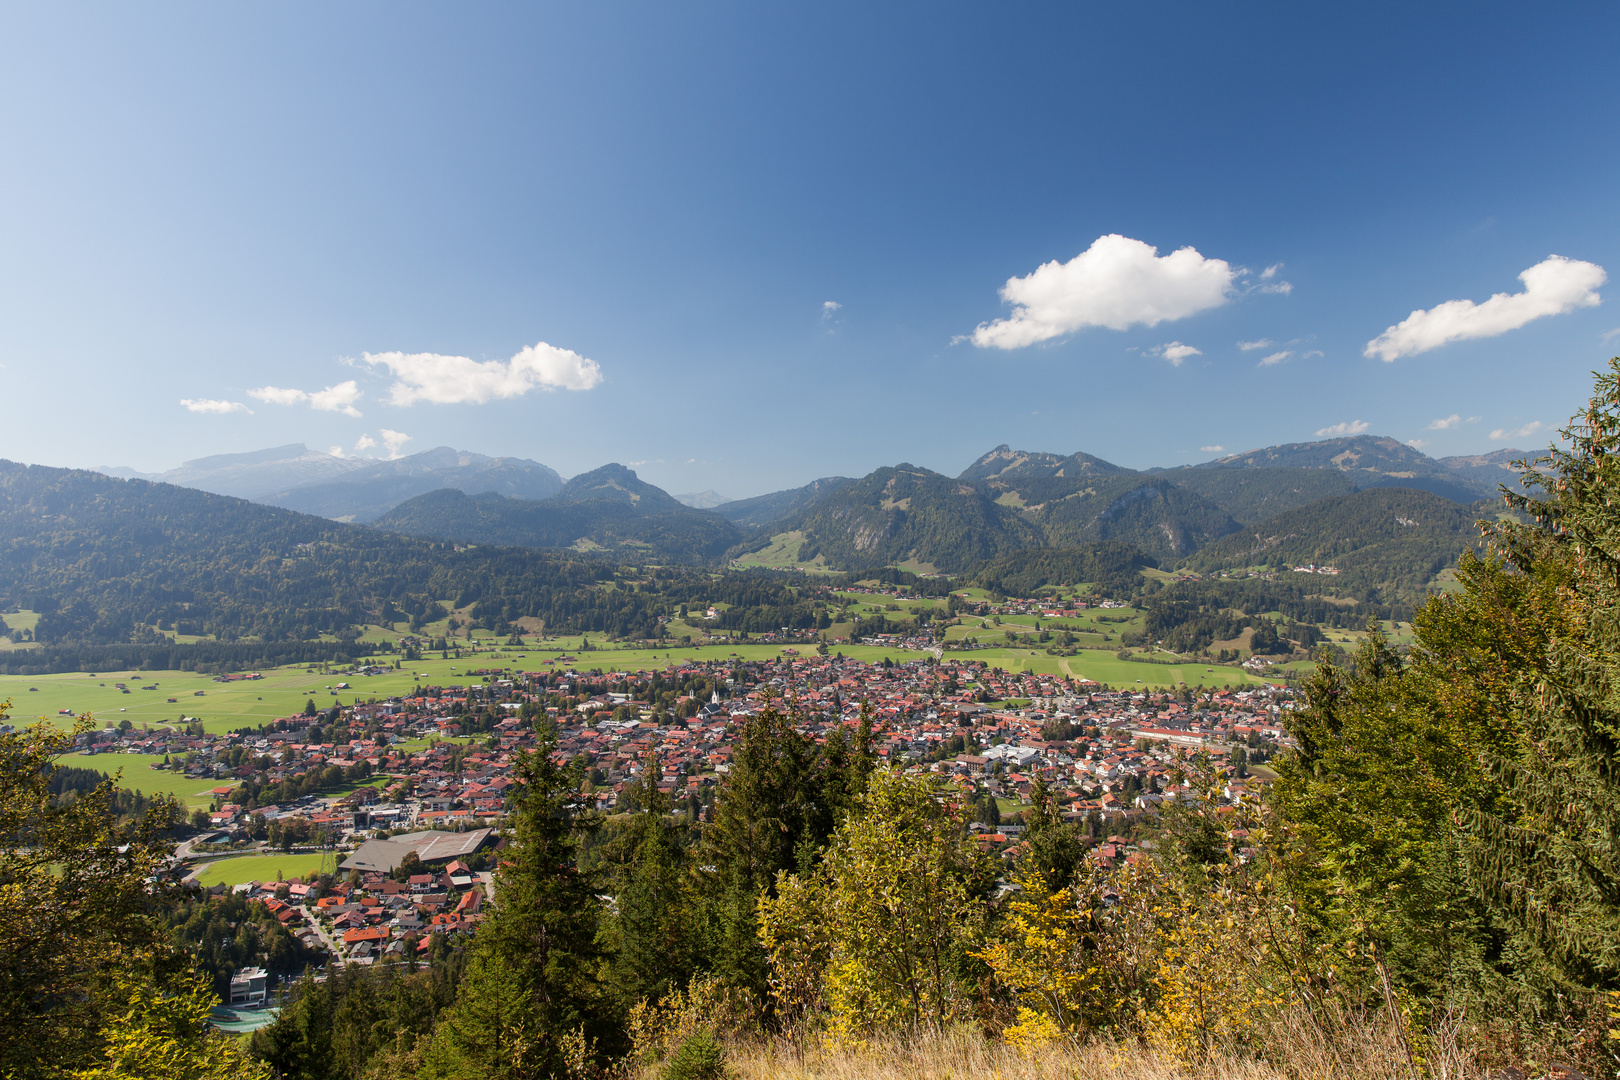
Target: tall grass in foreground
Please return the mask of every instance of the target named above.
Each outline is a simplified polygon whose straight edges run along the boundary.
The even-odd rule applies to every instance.
[[[1263,1057],[1248,1051],[1214,1052],[1194,1061],[1180,1060],[1143,1044],[1095,1040],[1079,1044],[1063,1039],[1026,1052],[962,1026],[914,1037],[872,1041],[862,1046],[833,1047],[810,1040],[741,1040],[728,1045],[727,1074],[739,1080],[1040,1080],[1290,1080],[1345,1078],[1349,1080],[1469,1080],[1486,1076],[1460,1048],[1454,1034],[1432,1039],[1421,1055],[1407,1044],[1398,1028],[1376,1019],[1348,1024],[1332,1034],[1303,1019],[1300,1023],[1277,1027],[1266,1040]],[[645,1080],[664,1075],[659,1067],[644,1071]]]

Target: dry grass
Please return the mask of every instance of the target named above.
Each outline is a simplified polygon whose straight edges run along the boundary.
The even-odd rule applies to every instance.
[[[782,1039],[732,1042],[728,1056],[729,1074],[739,1080],[1079,1080],[1403,1080],[1469,1080],[1484,1074],[1470,1066],[1452,1038],[1433,1039],[1424,1060],[1413,1058],[1394,1027],[1370,1023],[1341,1027],[1331,1035],[1312,1022],[1280,1026],[1259,1042],[1266,1053],[1218,1053],[1198,1062],[1182,1062],[1139,1044],[1096,1040],[1083,1044],[1055,1043],[1028,1054],[965,1027],[919,1037],[875,1042],[863,1047],[829,1048],[812,1039],[797,1041]]]

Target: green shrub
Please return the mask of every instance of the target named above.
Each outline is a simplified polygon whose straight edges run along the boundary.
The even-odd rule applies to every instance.
[[[685,1040],[676,1051],[663,1070],[663,1080],[722,1080],[727,1074],[724,1049],[709,1032],[700,1032]]]

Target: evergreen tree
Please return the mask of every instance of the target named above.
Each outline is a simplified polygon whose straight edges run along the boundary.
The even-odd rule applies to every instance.
[[[705,862],[714,868],[709,881],[710,920],[713,925],[714,970],[729,984],[755,992],[763,1000],[766,980],[765,959],[756,936],[756,908],[759,895],[773,888],[777,873],[793,869],[817,840],[811,829],[818,813],[819,786],[814,741],[796,731],[789,718],[769,703],[761,712],[746,721],[735,742],[729,770],[716,803],[715,821],[708,831]]]
[[[694,900],[688,851],[688,820],[672,817],[670,799],[657,787],[657,758],[652,756],[637,787],[636,801],[640,808],[616,842],[615,914],[609,937],[614,947],[612,978],[615,990],[626,1008],[642,1000],[656,1002],[685,985],[696,971],[705,942],[701,915]]]
[[[1405,658],[1375,629],[1345,669],[1324,660],[1306,687],[1307,705],[1289,721],[1299,749],[1278,759],[1277,805],[1299,843],[1290,886],[1324,937],[1348,943],[1424,997],[1473,996],[1554,1022],[1582,992],[1620,988],[1620,719],[1614,687],[1620,686],[1620,513],[1611,502],[1620,485],[1620,360],[1601,373],[1589,410],[1564,433],[1572,448],[1541,459],[1524,477],[1528,494],[1508,493],[1507,502],[1525,519],[1487,525],[1488,556],[1464,555],[1457,571],[1461,593],[1432,599],[1414,618],[1415,644]]]
[[[598,936],[600,910],[598,881],[578,866],[579,835],[597,824],[582,813],[577,795],[583,779],[577,764],[560,765],[552,759],[556,737],[544,734],[535,750],[520,755],[513,769],[521,787],[511,823],[511,846],[502,852],[490,917],[475,939],[456,1003],[443,1015],[435,1029],[420,1075],[426,1080],[489,1078],[509,1080],[565,1076],[574,1065],[566,1047],[576,1039],[604,1051],[613,1049],[618,1034],[615,1011],[601,976],[603,952]]]
[[[1074,823],[1064,821],[1059,807],[1051,797],[1044,781],[1037,776],[1031,787],[1032,809],[1025,814],[1026,832],[1025,836],[1026,846],[1020,869],[1027,875],[1038,876],[1050,892],[1067,888],[1075,882],[1084,860],[1085,846],[1079,829]]]

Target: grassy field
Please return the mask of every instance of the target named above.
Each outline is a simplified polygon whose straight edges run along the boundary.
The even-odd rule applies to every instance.
[[[732,561],[731,566],[738,569],[761,568],[784,570],[804,570],[810,572],[830,572],[825,569],[825,557],[818,554],[813,560],[801,564],[796,557],[805,538],[804,532],[791,531],[773,536],[768,546],[756,552],[752,552]]]
[[[172,794],[189,808],[207,807],[211,801],[210,791],[215,787],[231,785],[233,781],[191,778],[165,770],[157,771],[149,766],[163,762],[162,756],[117,753],[89,755],[70,754],[57,759],[59,765],[95,770],[109,776],[122,771],[118,786],[148,794]]]
[[[220,859],[200,868],[196,874],[196,880],[205,885],[221,884],[232,885],[253,881],[304,878],[334,869],[336,861],[334,853],[318,853],[238,856]]]
[[[473,681],[463,673],[471,669],[545,670],[545,662],[566,653],[578,670],[650,670],[693,661],[762,660],[782,656],[786,647],[804,656],[814,656],[814,647],[731,643],[650,649],[600,647],[581,653],[581,637],[550,639],[523,647],[495,647],[486,636],[480,649],[456,659],[426,658],[380,676],[345,676],[296,666],[265,670],[263,680],[216,684],[210,676],[177,671],[75,673],[37,676],[0,676],[0,702],[11,699],[13,722],[27,723],[37,717],[64,726],[74,722],[59,710],[92,714],[99,726],[128,719],[138,728],[173,727],[185,718],[201,720],[205,730],[216,734],[298,713],[310,699],[322,708],[409,693],[419,683],[452,684]],[[1049,656],[1037,649],[995,648],[948,654],[960,659],[981,660],[1008,670],[1072,675],[1117,685],[1232,684],[1262,682],[1234,668],[1195,664],[1172,666],[1119,661],[1107,647],[1064,658]],[[832,651],[867,662],[911,660],[927,654],[878,646],[842,645]],[[127,755],[120,758],[132,786],[139,786],[136,769]],[[1332,638],[1353,644],[1361,633],[1335,631]],[[1404,623],[1394,628],[1398,640],[1409,640],[1411,627]],[[999,637],[1002,627],[978,632]],[[116,682],[125,682],[131,693],[118,691]],[[347,681],[351,688],[338,690],[337,683]]]
[[[1268,681],[1235,667],[1192,663],[1169,665],[1120,660],[1112,653],[1105,650],[1082,650],[1072,657],[1051,656],[1034,649],[1005,648],[977,650],[953,655],[975,660],[984,660],[992,666],[1015,672],[1028,672],[1090,679],[1116,687],[1158,687],[1178,685],[1218,687],[1230,684],[1235,687],[1262,685]]]
[[[36,627],[40,617],[39,613],[28,610],[22,610],[18,612],[1,616],[8,630],[24,630],[33,631]],[[8,637],[0,637],[0,651],[12,649],[33,649],[38,647],[34,642],[14,642]]]

